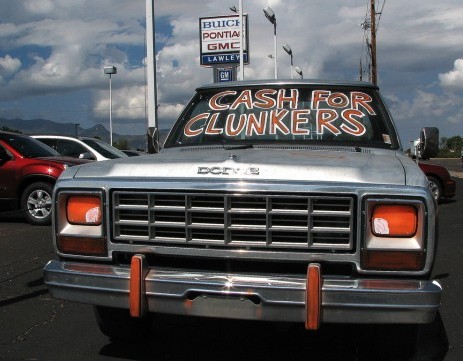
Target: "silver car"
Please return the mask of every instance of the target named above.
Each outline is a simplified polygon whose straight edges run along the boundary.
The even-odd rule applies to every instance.
[[[101,161],[110,159],[123,158],[128,157],[124,153],[111,145],[99,139],[88,137],[78,137],[59,135],[32,135],[32,137],[46,144],[54,149],[62,155],[77,158]]]

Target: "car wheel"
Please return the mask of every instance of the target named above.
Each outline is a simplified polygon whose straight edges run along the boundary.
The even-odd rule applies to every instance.
[[[441,183],[436,177],[429,175],[427,176],[428,180],[428,185],[431,192],[436,201],[440,201],[440,200],[442,196],[442,187]]]
[[[30,185],[23,192],[21,199],[21,209],[24,210],[25,219],[31,224],[38,225],[51,225],[51,220],[52,198],[53,187],[50,183],[38,182]]]
[[[134,318],[130,316],[130,310],[99,306],[94,306],[96,320],[101,332],[114,341],[137,340],[141,340],[148,337],[152,324],[152,315],[149,314],[141,318]]]

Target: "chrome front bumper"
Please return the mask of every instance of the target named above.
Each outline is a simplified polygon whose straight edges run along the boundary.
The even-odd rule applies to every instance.
[[[255,275],[173,270],[149,267],[141,274],[142,286],[139,290],[142,305],[147,311],[188,315],[260,320],[303,322],[307,320],[307,278],[290,275]],[[440,304],[442,289],[438,281],[385,279],[353,279],[324,277],[321,270],[319,319],[321,323],[431,323]],[[54,298],[116,308],[132,308],[132,283],[130,266],[118,266],[59,261],[50,261],[44,268],[45,282]]]

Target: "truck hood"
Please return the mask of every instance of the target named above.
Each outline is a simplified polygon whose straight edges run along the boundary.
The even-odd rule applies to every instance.
[[[194,149],[186,148],[170,149],[158,154],[89,163],[83,166],[67,170],[63,176],[79,179],[90,178],[133,178],[139,179],[170,178],[202,178],[239,179],[256,181],[263,180],[281,181],[338,182],[398,185],[426,185],[425,177],[416,164],[403,154],[388,150],[372,151],[365,149],[360,152],[354,152],[350,149],[333,151],[325,150],[255,148],[249,149]]]

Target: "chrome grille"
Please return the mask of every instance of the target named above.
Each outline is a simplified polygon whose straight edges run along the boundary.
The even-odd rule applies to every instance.
[[[224,247],[250,249],[276,249],[295,250],[308,249],[336,251],[347,251],[353,249],[354,200],[351,196],[285,195],[266,195],[254,194],[155,192],[138,192],[114,191],[112,196],[113,222],[113,238],[116,243],[131,243],[182,246],[186,245],[210,247]]]

